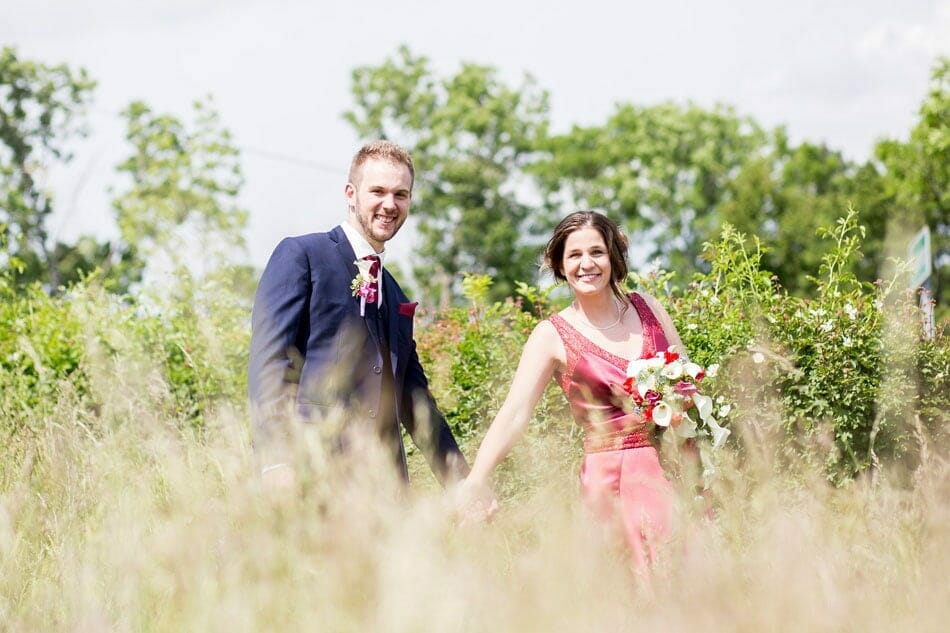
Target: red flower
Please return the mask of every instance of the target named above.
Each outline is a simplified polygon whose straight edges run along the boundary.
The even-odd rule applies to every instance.
[[[687,381],[678,381],[674,386],[675,392],[685,398],[689,398],[693,394],[698,392],[697,387],[693,384]]]
[[[662,398],[662,394],[654,390],[648,390],[644,396],[644,400],[648,402],[651,407],[657,404]]]
[[[627,377],[623,383],[622,386],[623,391],[631,395],[635,394],[635,379],[632,377]]]
[[[679,355],[677,352],[668,350],[664,352],[665,358],[665,363],[668,364],[678,359]]]

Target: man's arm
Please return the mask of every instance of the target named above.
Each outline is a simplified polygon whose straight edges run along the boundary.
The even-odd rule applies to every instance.
[[[248,371],[248,387],[254,448],[262,470],[268,474],[288,463],[290,457],[288,448],[290,413],[293,408],[293,396],[287,376],[300,368],[294,366],[294,359],[300,359],[299,351],[294,357],[301,319],[306,317],[310,291],[310,267],[306,255],[295,240],[287,237],[276,247],[261,277],[254,300]]]
[[[469,473],[469,467],[444,417],[438,408],[431,393],[413,341],[411,352],[407,367],[399,416],[414,442],[424,454],[433,472],[444,487],[463,479]]]

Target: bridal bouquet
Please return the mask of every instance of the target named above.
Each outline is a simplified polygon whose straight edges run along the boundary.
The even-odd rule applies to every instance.
[[[714,405],[712,398],[699,392],[698,384],[707,376],[714,378],[718,370],[717,363],[704,368],[685,359],[671,346],[668,350],[659,352],[651,358],[633,360],[629,364],[623,390],[630,395],[638,411],[644,419],[664,427],[671,427],[679,437],[686,438],[701,436],[711,436],[713,450],[718,449],[730,434],[729,430],[719,425],[713,413]],[[716,413],[721,417],[726,417],[731,407],[727,404],[722,404]]]

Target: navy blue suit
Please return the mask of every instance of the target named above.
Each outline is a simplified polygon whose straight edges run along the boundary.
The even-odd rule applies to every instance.
[[[349,424],[364,425],[366,430],[376,430],[404,478],[408,476],[399,422],[424,453],[435,474],[443,483],[466,476],[468,467],[449,428],[435,404],[415,348],[411,305],[393,277],[383,268],[383,305],[366,304],[365,316],[360,316],[360,300],[352,295],[351,284],[357,273],[354,251],[339,225],[329,232],[286,238],[276,247],[259,282],[253,306],[248,382],[255,450],[271,461],[287,459],[280,442],[286,441],[287,413],[292,407],[303,418],[319,422],[321,415],[345,406]],[[304,357],[293,407],[287,401],[292,395],[292,347]]]

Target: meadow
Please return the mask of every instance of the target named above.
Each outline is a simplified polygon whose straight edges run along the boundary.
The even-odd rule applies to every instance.
[[[666,301],[691,353],[700,363],[723,362],[723,371],[711,388],[734,403],[733,437],[720,453],[720,472],[711,489],[715,516],[707,518],[684,483],[675,537],[664,549],[648,583],[635,577],[610,533],[590,520],[578,497],[579,436],[557,390],[545,394],[531,429],[496,477],[502,509],[488,524],[460,525],[418,454],[410,449],[412,486],[407,489],[378,474],[371,450],[351,464],[328,459],[318,429],[302,425],[296,442],[301,478],[289,495],[263,495],[256,476],[243,385],[247,348],[247,301],[219,280],[181,281],[172,297],[114,297],[90,279],[56,298],[37,290],[23,295],[0,283],[0,368],[3,443],[0,447],[0,628],[7,631],[780,631],[939,631],[950,618],[950,461],[947,449],[950,348],[940,327],[932,340],[921,339],[915,301],[895,282],[859,283],[845,271],[855,227],[844,221],[808,300],[787,296],[759,266],[754,244],[731,232],[710,249],[711,271],[683,285],[661,275],[630,280]],[[416,337],[437,398],[470,457],[503,395],[521,343],[535,321],[557,306],[557,296],[524,286],[521,298],[495,304],[485,301],[486,278],[468,279],[465,305],[419,316]]]

